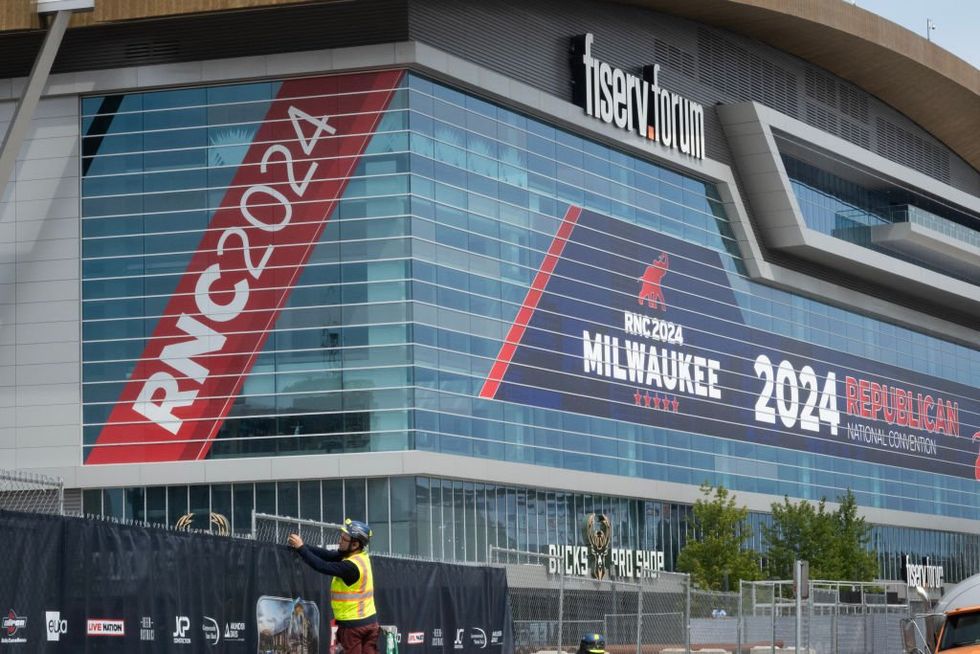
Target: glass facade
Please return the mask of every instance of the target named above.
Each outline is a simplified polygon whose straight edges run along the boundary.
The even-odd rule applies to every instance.
[[[980,233],[968,226],[977,222],[978,218],[950,205],[927,198],[919,193],[883,182],[872,188],[841,177],[795,157],[783,153],[782,160],[804,219],[809,228],[894,257],[895,253],[873,240],[873,229],[877,227],[909,222],[922,226],[972,247],[980,243]],[[955,268],[941,266],[933,262],[913,258],[903,252],[901,260],[973,283]]]
[[[85,514],[172,524],[193,505],[198,516],[213,511],[228,517],[234,534],[251,534],[251,511],[337,523],[347,516],[365,518],[374,532],[372,552],[445,561],[487,562],[492,547],[546,553],[549,545],[581,545],[584,519],[590,512],[608,515],[616,548],[663,551],[666,569],[675,570],[676,557],[691,532],[692,507],[686,504],[421,476],[405,477],[286,481],[279,482],[89,490],[82,495]],[[980,565],[980,536],[900,527],[874,526],[871,545],[878,553],[882,579],[901,579],[904,556],[920,561],[928,556],[932,565],[942,565],[948,584],[970,576]],[[749,513],[752,536],[746,544],[759,553],[765,550],[761,527],[772,520],[767,514]]]
[[[819,453],[676,430],[540,407],[482,399],[478,394],[570,205],[578,206],[715,252],[731,288],[737,309],[751,328],[972,387],[980,386],[980,353],[975,350],[755,282],[747,278],[729,220],[712,184],[630,155],[414,74],[404,75],[349,183],[237,395],[209,453],[209,458],[414,449],[553,467],[698,485],[706,481],[740,491],[831,501],[852,488],[860,505],[980,520],[975,480]],[[144,349],[278,91],[279,82],[264,82],[85,98],[82,104],[83,446],[90,452]],[[446,519],[447,506],[477,507],[491,500],[486,484],[427,479],[429,514],[418,521],[441,534],[417,538],[419,555],[440,552],[462,560],[491,540],[463,518]],[[517,524],[500,512],[531,512],[547,525],[555,493],[494,488],[494,542],[537,548],[550,536],[540,530],[499,534]],[[206,500],[147,488],[143,498],[113,492],[101,498],[105,512],[128,517],[127,506],[156,517]],[[403,498],[385,505],[381,487],[346,488],[345,508],[386,507],[392,536],[413,528],[393,522]],[[236,525],[244,514],[234,507],[252,485],[233,484],[217,493],[219,506],[231,502]],[[281,489],[254,484],[254,506],[283,501]],[[285,507],[310,506],[300,488]],[[324,481],[320,511],[328,511]]]

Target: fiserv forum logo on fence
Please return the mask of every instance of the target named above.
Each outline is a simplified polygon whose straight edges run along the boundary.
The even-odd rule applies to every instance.
[[[282,84],[188,266],[85,463],[105,463],[199,459],[207,454],[211,445],[323,231],[401,78],[400,70],[286,81]]]

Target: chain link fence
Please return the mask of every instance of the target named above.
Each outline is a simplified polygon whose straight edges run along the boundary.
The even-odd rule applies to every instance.
[[[338,546],[343,525],[289,517],[253,512],[252,517],[252,535],[255,540],[285,545],[289,534],[298,533],[306,544],[324,548],[329,548]]]
[[[0,509],[14,511],[48,514],[64,515],[64,485],[61,479],[23,471],[5,470],[0,469]]]
[[[904,586],[899,583],[872,583],[821,581],[810,581],[808,598],[803,601],[800,619],[800,650],[820,654],[890,654],[903,651],[901,636],[901,619],[912,615]],[[765,581],[761,582],[741,582],[739,624],[740,642],[765,641],[773,642],[772,650],[777,652],[780,645],[791,648],[796,647],[797,613],[793,583],[789,581]]]
[[[506,569],[514,627],[516,654],[540,654],[575,651],[584,633],[595,632],[605,635],[609,654],[689,652],[687,621],[690,600],[688,575],[646,571],[646,578],[628,581],[605,578],[600,581],[587,576],[567,573],[563,559],[552,555],[491,547],[490,563]]]
[[[642,569],[642,578],[597,580],[583,574],[570,574],[562,557],[547,554],[490,547],[488,552],[489,564],[505,568],[515,633],[515,654],[572,654],[584,634],[594,631],[605,636],[609,654],[796,654],[796,604],[792,581],[741,582],[739,592],[713,592],[691,588],[689,575]],[[898,583],[865,583],[810,581],[808,598],[802,603],[800,654],[894,654],[902,651],[900,619],[912,615],[904,587]],[[252,538],[284,545],[289,534],[298,532],[306,542],[323,548],[338,545],[342,525],[253,512]]]

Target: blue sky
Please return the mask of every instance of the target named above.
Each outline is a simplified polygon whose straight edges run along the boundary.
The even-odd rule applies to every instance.
[[[925,36],[927,19],[931,19],[936,26],[931,35],[932,41],[974,66],[980,69],[980,1],[976,0],[854,0],[853,4],[872,12],[915,32],[921,36]]]

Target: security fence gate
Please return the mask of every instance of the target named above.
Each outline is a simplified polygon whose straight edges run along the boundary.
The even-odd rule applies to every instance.
[[[802,604],[800,650],[821,654],[892,654],[903,651],[900,620],[912,615],[905,586],[896,582],[869,583],[826,581],[810,581],[808,597]],[[796,644],[796,603],[792,581],[765,581],[761,582],[741,582],[739,621],[740,642],[767,641],[772,643],[771,650],[779,646],[793,648]]]

